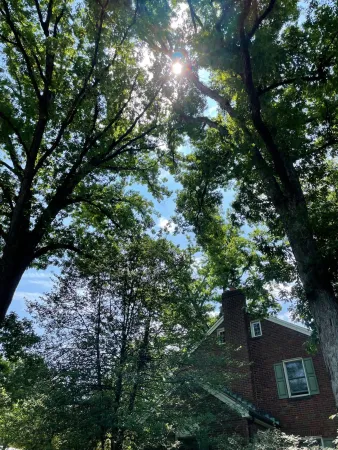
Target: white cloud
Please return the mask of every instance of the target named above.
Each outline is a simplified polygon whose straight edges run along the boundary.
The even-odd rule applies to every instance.
[[[33,279],[28,281],[29,283],[41,286],[44,288],[51,289],[53,285],[52,281],[50,280],[38,280],[40,279],[34,280]]]
[[[48,270],[46,271],[42,270],[30,269],[25,272],[22,278],[22,282],[24,282],[26,287],[28,283],[36,286],[40,286],[46,290],[51,290],[53,283],[52,278],[55,273],[58,272],[57,268],[53,268],[53,270]]]
[[[163,217],[162,216],[159,220],[158,226],[165,231],[172,233],[175,231],[176,225],[171,221]]]
[[[13,301],[10,306],[9,311],[10,312],[14,311],[15,312],[21,317],[27,317],[26,304],[26,300],[31,301],[38,300],[41,295],[41,293],[35,292],[31,292],[23,291],[17,290],[19,291],[16,291],[13,297]]]
[[[18,301],[33,300],[37,300],[42,294],[38,292],[32,292],[20,291],[16,291],[14,295],[13,299]]]
[[[206,110],[206,115],[210,117],[216,117],[217,115],[218,110],[218,106],[216,105],[214,106],[212,106]]]
[[[51,272],[41,271],[34,269],[28,269],[24,274],[22,278],[26,280],[28,280],[35,279],[33,280],[40,279],[49,279],[51,275]]]
[[[278,314],[278,318],[289,322],[292,322],[291,315],[289,311],[285,311],[287,312],[283,312]]]

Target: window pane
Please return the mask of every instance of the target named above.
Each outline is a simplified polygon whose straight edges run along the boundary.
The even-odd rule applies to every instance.
[[[253,325],[254,331],[254,335],[257,336],[261,334],[260,325],[259,323],[254,323]]]
[[[218,331],[218,342],[221,343],[225,343],[225,334],[223,329],[222,331]]]
[[[303,394],[307,394],[308,392],[307,383],[305,377],[304,378],[300,378],[291,380],[289,378],[289,382],[291,393],[297,395]]]
[[[305,377],[305,375],[303,365],[301,360],[296,361],[288,362],[286,364],[287,373],[289,380],[296,378]]]

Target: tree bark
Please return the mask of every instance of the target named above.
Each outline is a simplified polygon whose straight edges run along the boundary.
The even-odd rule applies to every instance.
[[[318,290],[315,294],[315,301],[310,301],[309,305],[312,315],[315,319],[315,323],[318,331],[322,353],[330,375],[333,393],[336,401],[336,405],[338,409],[338,302],[334,295],[329,293],[327,290]]]
[[[21,240],[11,245],[6,245],[4,249],[2,258],[0,260],[0,323],[4,320],[5,316],[13,298],[16,289],[20,281],[22,276],[26,269],[32,261],[32,252],[24,244],[24,239],[19,239]]]

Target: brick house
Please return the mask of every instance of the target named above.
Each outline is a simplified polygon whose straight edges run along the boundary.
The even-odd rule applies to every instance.
[[[329,376],[320,350],[314,355],[309,355],[306,350],[306,343],[310,334],[307,329],[273,317],[262,320],[253,320],[246,312],[246,299],[240,290],[232,290],[223,293],[223,314],[208,332],[208,335],[217,336],[220,343],[225,343],[233,349],[233,357],[245,363],[241,369],[241,376],[234,380],[226,389],[219,392],[205,386],[209,393],[227,405],[234,412],[234,429],[249,439],[260,428],[278,427],[286,433],[316,438],[322,447],[330,447],[336,435],[337,423],[329,417],[336,412],[336,408]],[[202,344],[196,351],[205,351]]]

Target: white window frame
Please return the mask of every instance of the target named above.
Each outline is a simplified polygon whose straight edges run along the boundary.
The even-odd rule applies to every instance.
[[[225,331],[225,329],[223,328],[218,328],[217,331],[217,338],[218,344],[223,345],[225,344],[225,339],[223,343],[222,341],[221,343],[220,337],[221,333],[224,333]],[[225,334],[224,337],[225,338]]]
[[[306,437],[301,437],[301,440],[320,440],[320,444],[319,444],[321,448],[324,448],[324,442],[322,436],[310,436]]]
[[[254,338],[261,337],[262,335],[262,329],[261,322],[260,320],[250,321],[251,337]],[[254,325],[258,323],[260,328],[260,333],[259,335],[255,335],[254,329]]]
[[[283,365],[284,372],[287,386],[289,398],[298,398],[308,396],[310,395],[310,390],[309,386],[306,372],[304,364],[303,358],[299,357],[297,358],[296,358],[285,360],[282,361]],[[286,367],[286,363],[291,362],[293,361],[300,361],[302,362],[303,370],[304,372],[307,385],[308,392],[305,394],[293,395],[292,396]]]

